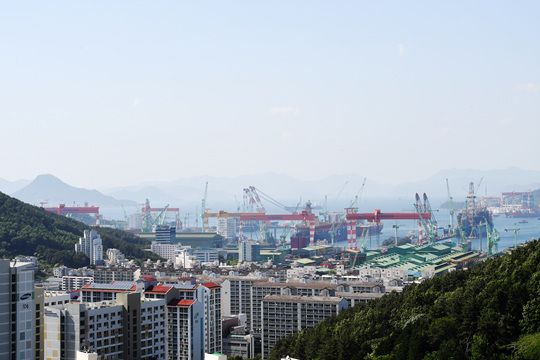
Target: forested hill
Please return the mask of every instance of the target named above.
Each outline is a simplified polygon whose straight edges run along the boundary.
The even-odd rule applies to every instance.
[[[63,264],[69,267],[80,267],[89,265],[89,259],[83,254],[74,252],[74,246],[89,226],[75,220],[49,212],[41,208],[27,204],[0,192],[0,258],[13,258],[18,255],[35,256],[44,263],[43,265],[51,267],[57,264]],[[117,248],[129,259],[145,260],[149,258],[155,260],[159,259],[155,254],[143,250],[143,247],[149,247],[149,241],[120,230],[104,228],[92,228],[99,233],[102,239],[105,251],[109,248]]]
[[[393,293],[363,305],[347,309],[334,318],[329,319],[314,328],[305,330],[281,341],[272,349],[269,359],[274,360],[286,355],[303,360],[400,359],[540,359],[540,242],[534,241],[508,255],[488,260],[465,271],[457,271],[405,288],[402,294]]]

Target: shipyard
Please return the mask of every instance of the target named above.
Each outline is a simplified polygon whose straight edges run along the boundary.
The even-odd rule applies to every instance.
[[[540,360],[540,153],[537,146],[540,127],[540,26],[538,1],[503,2],[252,1],[32,1],[5,1],[0,12],[0,120],[0,360]]]
[[[199,214],[194,214],[190,225],[187,213],[182,222],[181,209],[167,205],[163,207],[151,207],[149,198],[133,215],[124,214],[124,221],[115,221],[108,225],[96,206],[67,207],[63,204],[57,207],[44,207],[49,211],[64,215],[93,214],[87,219],[89,225],[117,227],[153,242],[152,250],[162,256],[164,250],[158,250],[167,247],[169,261],[175,263],[175,251],[182,253],[182,257],[191,259],[190,263],[201,267],[218,262],[222,268],[236,268],[244,262],[252,262],[241,255],[247,246],[256,263],[277,266],[285,266],[295,263],[323,267],[322,271],[328,271],[338,264],[345,264],[353,273],[364,266],[373,266],[379,268],[396,267],[408,272],[408,281],[427,278],[457,269],[465,268],[470,264],[495,256],[512,247],[510,243],[498,250],[502,230],[508,240],[508,231],[518,233],[519,229],[497,229],[493,222],[503,213],[508,220],[519,216],[530,217],[537,212],[532,192],[503,192],[500,197],[480,197],[476,196],[479,186],[470,181],[467,195],[461,209],[455,209],[449,183],[447,179],[447,201],[443,204],[446,209],[432,209],[427,194],[411,196],[411,212],[386,212],[376,209],[371,212],[359,212],[359,205],[366,179],[363,179],[362,186],[347,208],[329,210],[326,201],[314,204],[309,200],[291,207],[282,204],[254,186],[244,187],[242,207],[238,202],[233,212],[222,209],[214,213],[208,207],[208,182],[201,202]],[[269,214],[261,199],[282,209],[283,214]]]
[[[159,349],[167,343],[167,350],[152,351],[159,357],[173,359],[184,356],[188,359],[212,359],[211,355],[241,359],[269,359],[280,340],[321,323],[346,311],[379,300],[390,294],[402,294],[406,288],[469,269],[526,246],[527,224],[516,223],[516,215],[536,211],[532,192],[503,192],[500,197],[477,196],[480,186],[469,181],[463,201],[454,200],[449,180],[446,180],[446,200],[433,207],[427,194],[414,193],[406,202],[411,205],[398,211],[387,202],[383,202],[390,211],[376,208],[368,211],[364,198],[365,177],[360,188],[342,209],[329,206],[327,196],[321,201],[300,201],[294,206],[287,206],[254,186],[243,187],[243,204],[235,200],[236,206],[212,212],[211,183],[206,182],[197,211],[191,214],[180,206],[154,206],[148,198],[131,215],[122,204],[119,219],[113,219],[109,209],[84,203],[84,206],[50,206],[43,200],[36,208],[45,214],[76,219],[87,226],[75,247],[75,252],[88,254],[91,267],[54,266],[53,275],[36,283],[39,305],[45,307],[47,317],[36,333],[47,337],[59,322],[59,316],[71,318],[83,312],[91,325],[99,330],[94,313],[107,314],[113,322],[103,324],[123,335],[125,331],[115,326],[115,314],[119,305],[130,313],[138,310],[136,303],[141,302],[140,310],[159,319],[167,315],[170,331],[164,333],[159,322],[146,322],[145,340],[152,333],[152,348]],[[45,355],[63,347],[67,354],[76,354],[78,347],[118,356],[130,357],[146,348],[132,342],[128,350],[118,348],[114,343],[104,344],[98,332],[87,342],[82,328],[75,327],[81,345],[60,342],[43,347]],[[142,241],[151,245],[143,248],[144,261],[127,260],[129,247],[104,249],[103,244],[109,241],[109,231],[121,232],[133,242]],[[37,259],[30,257],[16,259],[22,271],[29,271]],[[185,321],[186,317],[201,319],[201,323]],[[531,223],[529,232],[536,232],[537,225]],[[125,317],[128,321],[138,322],[136,317]],[[532,223],[540,219],[527,217]]]

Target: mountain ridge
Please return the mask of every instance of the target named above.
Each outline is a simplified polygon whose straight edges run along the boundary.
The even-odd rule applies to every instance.
[[[137,205],[137,202],[130,200],[118,200],[111,196],[105,195],[95,189],[90,190],[81,188],[74,187],[65,183],[53,175],[49,174],[43,174],[37,176],[34,180],[24,187],[12,194],[13,197],[30,204],[37,204],[45,201],[49,207],[54,207],[60,204],[65,204],[69,206],[106,206]]]
[[[149,258],[154,260],[160,258],[155,254],[142,249],[149,246],[151,242],[120,230],[106,228],[92,227],[70,218],[52,213],[42,208],[28,204],[0,192],[0,257],[7,258],[13,258],[18,255],[35,256],[49,268],[57,264],[63,264],[69,267],[80,267],[88,265],[89,259],[83,254],[75,252],[74,246],[83,235],[84,230],[89,229],[96,230],[102,239],[105,252],[107,248],[117,248],[129,259],[135,259],[143,261]]]

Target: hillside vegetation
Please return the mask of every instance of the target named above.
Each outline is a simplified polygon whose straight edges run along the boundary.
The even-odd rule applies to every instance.
[[[117,248],[129,259],[142,261],[149,258],[155,260],[160,259],[155,254],[143,250],[144,247],[149,247],[149,241],[120,230],[104,228],[94,228],[72,219],[49,212],[43,209],[22,202],[0,192],[0,258],[13,258],[18,255],[31,256],[36,256],[45,267],[51,267],[58,263],[75,268],[89,265],[89,259],[83,254],[74,252],[74,246],[82,235],[85,229],[94,229],[101,235],[105,252],[109,248]]]
[[[347,309],[334,318],[329,319],[314,328],[305,330],[278,342],[271,352],[269,359],[275,360],[286,354],[303,360],[402,359],[540,359],[540,242],[534,241],[508,255],[488,260],[465,271],[457,271],[413,285],[407,286],[401,294],[393,293],[363,305]]]

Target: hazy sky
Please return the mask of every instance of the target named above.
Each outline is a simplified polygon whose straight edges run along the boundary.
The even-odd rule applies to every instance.
[[[538,1],[251,1],[5,1],[0,8],[0,178],[8,180],[31,179],[40,174],[51,173],[73,186],[90,187],[129,185],[155,180],[172,180],[204,174],[229,177],[270,172],[285,173],[300,179],[318,179],[333,174],[357,173],[375,181],[393,183],[423,179],[444,168],[502,169],[513,166],[540,171],[540,29]]]

